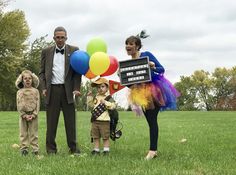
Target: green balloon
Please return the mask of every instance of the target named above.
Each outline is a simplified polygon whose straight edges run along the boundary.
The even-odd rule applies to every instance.
[[[106,53],[107,51],[107,46],[105,42],[102,38],[94,38],[92,39],[91,39],[87,45],[87,49],[86,47],[87,52],[89,55],[90,56],[96,52],[102,52]]]

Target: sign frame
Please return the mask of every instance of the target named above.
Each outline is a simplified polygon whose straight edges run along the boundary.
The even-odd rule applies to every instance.
[[[119,61],[119,76],[121,84],[122,85],[124,86],[148,82],[152,81],[151,76],[151,71],[149,63],[149,58],[148,56],[144,56],[137,59],[132,59],[121,61]]]

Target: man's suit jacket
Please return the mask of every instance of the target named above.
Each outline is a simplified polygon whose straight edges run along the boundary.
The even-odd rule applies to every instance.
[[[80,49],[77,47],[66,44],[65,47],[65,76],[64,85],[65,87],[68,104],[73,103],[73,91],[76,90],[80,91],[81,79],[81,74],[76,73],[72,68],[70,65],[70,56],[74,51]],[[50,100],[51,85],[52,75],[52,71],[54,55],[56,46],[50,46],[50,47],[43,49],[41,55],[41,66],[39,75],[41,88],[42,90],[47,89],[46,104],[49,104]]]

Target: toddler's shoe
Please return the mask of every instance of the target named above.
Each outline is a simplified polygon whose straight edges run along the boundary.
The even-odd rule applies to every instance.
[[[109,154],[109,151],[103,151],[103,155],[106,156],[110,155]]]
[[[100,152],[98,151],[93,150],[91,153],[93,155],[100,155]]]
[[[38,151],[34,151],[31,153],[35,156],[39,155],[39,152]]]
[[[21,151],[21,155],[24,156],[28,155],[28,150],[24,149],[22,150]]]

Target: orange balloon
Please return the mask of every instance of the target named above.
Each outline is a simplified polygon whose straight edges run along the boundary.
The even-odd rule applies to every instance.
[[[90,68],[85,75],[85,77],[89,78],[90,79],[94,78],[98,75],[94,75],[91,71]]]

